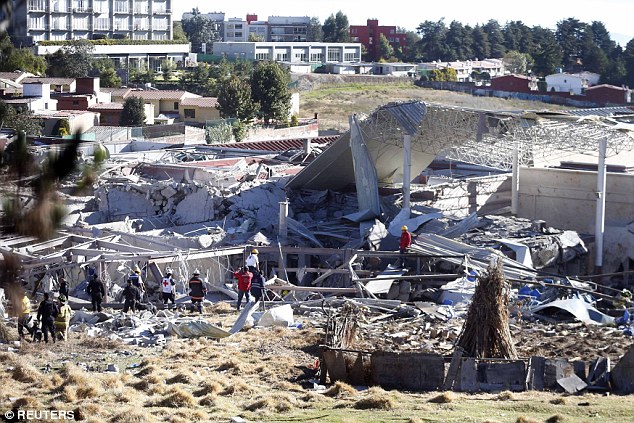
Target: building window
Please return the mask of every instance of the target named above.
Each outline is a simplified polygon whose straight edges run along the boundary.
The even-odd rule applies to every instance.
[[[179,102],[174,102],[174,110],[178,110],[179,104]]]
[[[288,57],[287,53],[277,53],[276,56],[276,60],[279,61],[288,61]]]
[[[255,58],[257,60],[269,60],[270,58],[268,53],[256,53]]]
[[[341,60],[341,50],[339,49],[328,49],[328,61],[331,62],[340,62]]]
[[[344,56],[344,60],[347,62],[351,62],[358,61],[358,59],[355,53],[345,53]]]
[[[190,118],[195,119],[195,109],[184,109],[184,117],[186,118]]]
[[[77,106],[79,105],[79,101],[77,100],[73,100],[72,102],[73,106]]]

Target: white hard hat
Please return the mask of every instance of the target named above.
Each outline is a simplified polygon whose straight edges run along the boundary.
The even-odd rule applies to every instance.
[[[195,269],[193,273],[193,275],[200,275],[200,271],[197,269]]]
[[[174,272],[173,271],[170,267],[166,267],[165,270],[166,274],[170,274]]]

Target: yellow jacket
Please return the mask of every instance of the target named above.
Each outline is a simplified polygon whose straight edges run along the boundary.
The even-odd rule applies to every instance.
[[[55,325],[61,327],[68,327],[71,318],[72,312],[71,308],[68,304],[64,304],[60,306],[58,315],[55,319]]]
[[[31,313],[31,304],[29,298],[25,295],[24,294],[22,301],[22,313],[20,314],[27,315]]]

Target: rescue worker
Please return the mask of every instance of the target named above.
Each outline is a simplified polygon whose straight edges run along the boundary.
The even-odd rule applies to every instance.
[[[237,309],[239,312],[243,296],[246,298],[246,303],[249,303],[250,299],[250,295],[251,283],[253,275],[246,266],[239,271],[234,272],[234,277],[238,278],[238,284],[237,282],[238,290]]]
[[[405,257],[408,248],[410,247],[412,239],[411,233],[408,230],[407,226],[403,225],[401,229],[402,233],[401,234],[399,247],[400,255],[401,267],[405,267],[406,262]]]
[[[170,308],[175,307],[175,282],[172,276],[172,268],[166,268],[166,276],[162,280],[161,287],[162,285],[162,290],[163,302],[164,308]],[[167,306],[169,301],[171,301],[171,306]]]
[[[253,296],[255,301],[257,302],[261,300],[263,296],[265,283],[264,282],[264,278],[260,272],[255,272],[252,279],[250,292]]]
[[[56,343],[55,324],[55,320],[59,310],[57,306],[50,298],[49,293],[44,293],[44,298],[38,307],[37,316],[37,320],[41,322],[41,326],[45,343],[48,343],[48,336],[50,332],[53,343]]]
[[[19,310],[17,314],[18,322],[18,333],[21,341],[24,337],[24,329],[26,328],[27,332],[31,334],[31,303],[26,293],[23,293],[22,299],[19,305]]]
[[[105,288],[103,284],[99,279],[96,274],[94,274],[85,291],[91,296],[92,308],[92,312],[102,312],[102,305],[103,298],[106,294]]]
[[[140,293],[137,287],[132,284],[132,280],[128,278],[126,287],[122,290],[122,297],[124,300],[123,312],[127,313],[130,309],[133,314],[136,310],[136,304],[140,299]]]
[[[251,251],[251,253],[247,258],[245,263],[248,268],[249,271],[253,273],[258,272],[259,272],[259,264],[258,251],[255,247]]]
[[[129,279],[133,282],[132,283],[139,291],[140,296],[141,300],[143,300],[145,295],[145,288],[141,275],[141,270],[138,265],[135,265],[133,272],[129,275]]]
[[[202,279],[200,277],[200,273],[197,268],[193,273],[193,274],[189,281],[189,287],[190,291],[189,294],[191,298],[192,304],[192,313],[196,308],[201,315],[202,313],[202,306],[203,300],[207,292],[207,290]]]
[[[60,277],[59,280],[60,287],[59,288],[59,292],[60,296],[64,295],[67,299],[69,295],[69,290],[68,285],[64,277]]]
[[[72,311],[70,307],[67,303],[67,298],[65,295],[61,295],[58,297],[59,305],[59,311],[55,319],[55,328],[58,335],[59,333],[61,340],[66,341],[68,338],[68,332],[70,321],[72,315]]]

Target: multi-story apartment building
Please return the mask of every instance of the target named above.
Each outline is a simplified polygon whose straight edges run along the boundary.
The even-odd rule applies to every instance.
[[[405,33],[398,32],[396,26],[380,26],[377,19],[367,19],[367,25],[350,25],[349,31],[352,42],[358,42],[364,45],[368,54],[368,60],[372,61],[380,59],[379,48],[379,39],[382,34],[394,49],[400,48],[403,52],[407,47],[407,37]]]
[[[15,8],[10,29],[12,38],[17,43],[32,44],[42,41],[58,41],[82,38],[88,39],[111,38],[125,38],[143,40],[172,40],[172,0],[13,0]]]
[[[308,26],[310,22],[310,17],[306,16],[302,17],[293,17],[269,16],[268,22],[269,30],[269,41],[274,42],[303,42],[307,41]]]

